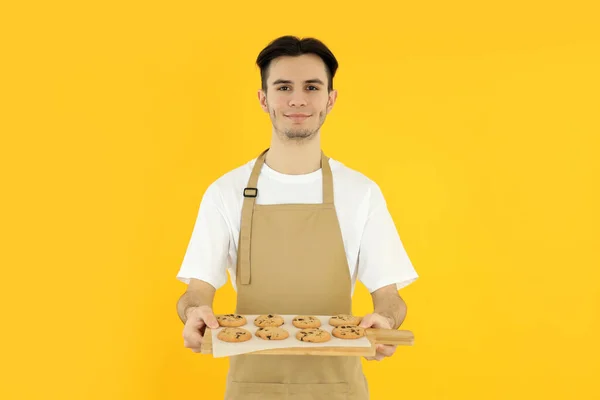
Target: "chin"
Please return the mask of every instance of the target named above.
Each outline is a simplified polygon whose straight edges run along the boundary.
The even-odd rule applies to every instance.
[[[300,132],[296,131],[285,131],[284,134],[285,137],[290,140],[304,140],[309,139],[315,136],[315,132],[311,132],[301,131]]]

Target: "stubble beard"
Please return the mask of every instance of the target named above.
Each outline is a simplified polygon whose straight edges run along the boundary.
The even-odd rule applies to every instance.
[[[321,111],[319,114],[319,123],[316,129],[313,130],[309,129],[279,129],[277,125],[278,119],[276,115],[274,110],[271,110],[270,113],[273,126],[278,136],[283,140],[291,142],[302,143],[312,140],[316,136],[324,122],[326,117],[325,112]]]

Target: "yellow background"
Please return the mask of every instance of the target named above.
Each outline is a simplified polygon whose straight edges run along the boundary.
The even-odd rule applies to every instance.
[[[594,2],[444,2],[369,2],[367,6],[345,2],[238,3],[220,2],[57,2],[3,4],[0,14],[1,52],[0,164],[2,176],[1,301],[2,305],[0,399],[142,399],[221,398],[228,361],[191,353],[184,348],[174,304],[185,287],[175,279],[189,239],[201,197],[209,182],[255,156],[269,144],[270,120],[259,108],[256,92],[260,84],[255,57],[268,42],[283,33],[318,37],[327,43],[339,59],[338,102],[323,129],[323,147],[329,155],[366,174],[380,185],[420,280],[401,291],[409,309],[404,328],[415,332],[416,346],[399,348],[394,357],[381,362],[364,362],[374,399],[600,399],[600,363],[599,148],[600,43]],[[226,312],[234,308],[234,294],[229,284],[216,294],[215,312]],[[365,313],[372,309],[365,287],[358,286],[354,312]]]

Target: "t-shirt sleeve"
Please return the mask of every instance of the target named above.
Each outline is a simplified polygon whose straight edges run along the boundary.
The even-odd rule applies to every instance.
[[[380,288],[394,283],[399,290],[416,280],[418,276],[405,250],[380,188],[373,182],[369,200],[369,211],[362,235],[359,252],[358,271],[358,278],[371,293]]]
[[[213,183],[207,189],[202,199],[197,216],[182,264],[176,278],[184,283],[189,284],[191,278],[202,280],[210,284],[217,289],[224,285],[227,281],[228,254],[230,242],[230,234],[228,225],[224,216],[223,203],[217,186]]]

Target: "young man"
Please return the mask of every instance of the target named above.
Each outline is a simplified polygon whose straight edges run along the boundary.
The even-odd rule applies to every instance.
[[[406,307],[397,290],[414,281],[417,275],[404,249],[379,187],[367,177],[324,155],[320,143],[321,127],[338,97],[332,83],[338,64],[330,50],[319,40],[284,36],[273,41],[258,55],[257,63],[261,70],[262,86],[257,95],[263,111],[269,113],[273,128],[270,147],[256,158],[222,176],[209,186],[203,198],[189,245],[177,278],[189,286],[178,302],[178,313],[185,325],[183,330],[184,346],[195,352],[199,351],[205,326],[219,327],[211,308],[215,291],[226,283],[228,268],[237,296],[237,314],[289,314],[330,315],[351,313],[351,298],[357,278],[365,285],[372,295],[374,312],[363,317],[361,326],[398,329],[406,316]],[[335,399],[368,399],[368,388],[359,357],[241,355],[231,357],[225,399],[245,400],[262,393],[262,398],[287,398]],[[396,346],[379,346],[374,361],[393,355]]]

